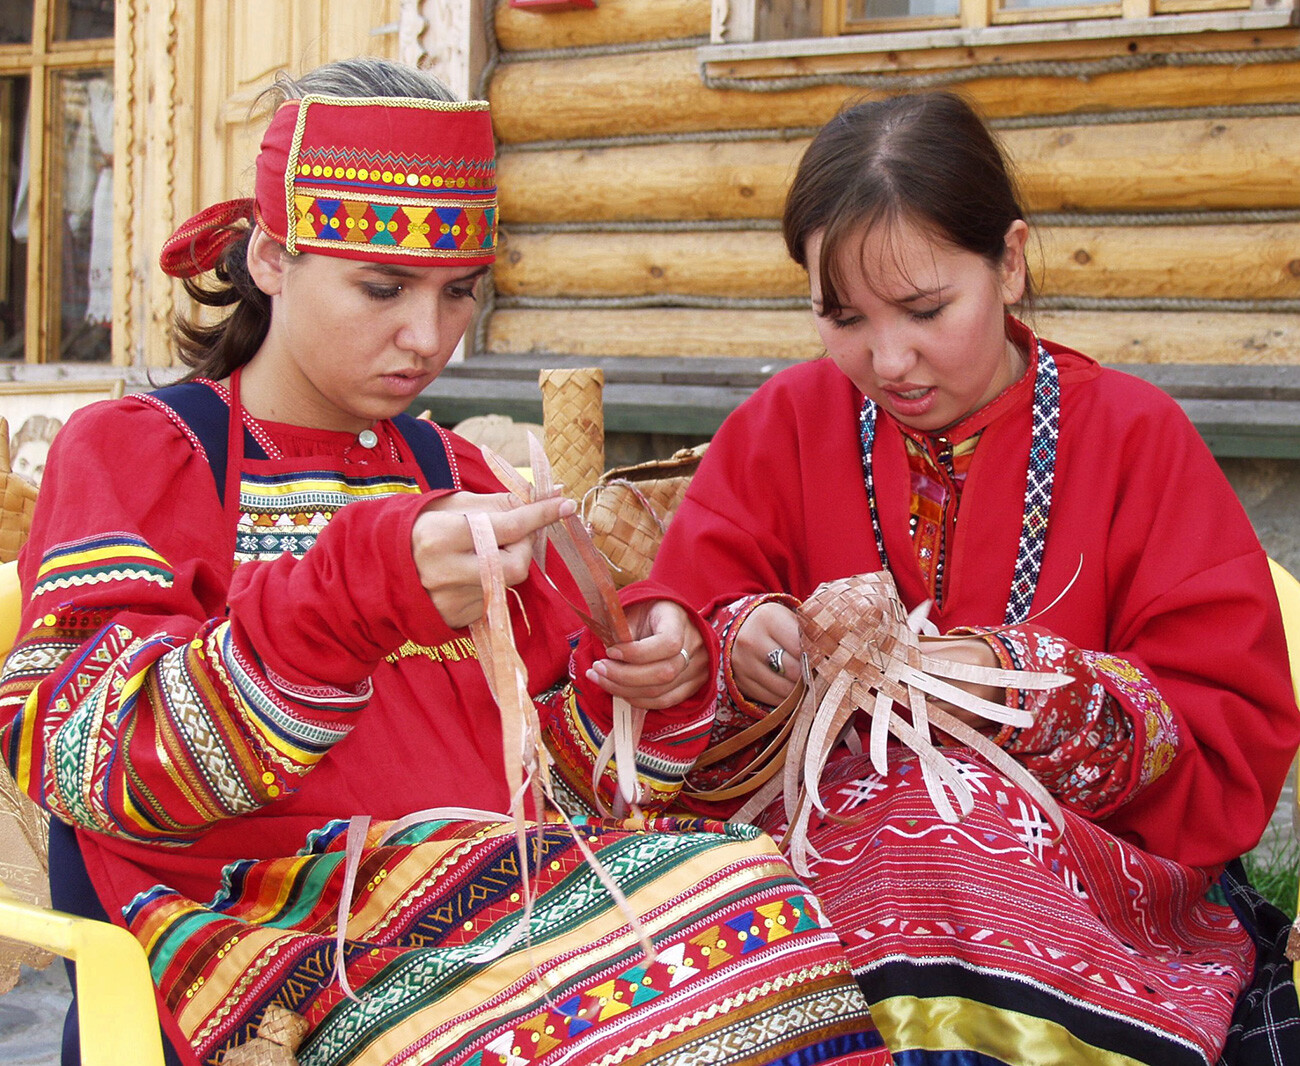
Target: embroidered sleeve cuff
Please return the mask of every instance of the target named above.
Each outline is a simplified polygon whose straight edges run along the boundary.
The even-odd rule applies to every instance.
[[[721,644],[721,658],[718,688],[722,703],[728,704],[736,717],[756,721],[763,717],[773,708],[747,699],[739,690],[732,671],[731,658],[735,638],[753,610],[765,603],[776,602],[797,610],[800,601],[782,592],[746,596],[716,609],[710,620]]]
[[[1076,679],[1072,684],[1049,692],[1009,689],[1007,702],[1035,713],[1034,725],[1020,729],[1003,727],[995,741],[1033,772],[1062,802],[1091,817],[1101,818],[1117,809],[1162,773],[1145,770],[1147,726],[1134,715],[1132,702],[1115,698],[1096,665],[1097,655],[1079,650],[1043,628],[1027,624],[982,634],[1006,666],[1016,669],[1065,672]]]

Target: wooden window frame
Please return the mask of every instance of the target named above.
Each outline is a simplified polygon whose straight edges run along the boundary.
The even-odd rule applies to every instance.
[[[1048,7],[1003,8],[997,0],[960,0],[958,16],[878,19],[852,19],[847,14],[849,0],[824,0],[822,12],[823,36],[835,36],[892,32],[911,29],[965,28],[1032,23],[1067,22],[1097,19],[1142,19],[1157,15],[1202,12],[1232,12],[1252,9],[1252,0],[1113,0],[1109,2],[1066,4]]]
[[[58,334],[59,288],[48,281],[56,277],[61,257],[58,227],[48,225],[47,208],[61,172],[56,133],[57,80],[61,75],[80,70],[114,70],[115,43],[113,38],[67,41],[54,41],[54,8],[57,0],[29,0],[34,6],[31,44],[0,45],[0,78],[29,77],[29,188],[24,363],[54,362],[50,339]]]
[[[1046,9],[1014,11],[995,11],[998,0],[961,0],[958,18],[900,18],[854,23],[851,31],[841,29],[846,0],[729,0],[714,4],[711,43],[698,51],[707,74],[719,77],[759,78],[818,73],[877,73],[980,66],[996,54],[997,61],[1070,57],[1088,59],[1140,52],[1212,52],[1267,48],[1292,43],[1300,0],[1113,0]],[[804,29],[799,37],[788,32],[791,25]]]

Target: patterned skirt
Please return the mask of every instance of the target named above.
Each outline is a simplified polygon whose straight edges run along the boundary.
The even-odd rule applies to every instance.
[[[161,887],[138,897],[125,912],[131,929],[146,947],[163,1000],[202,1064],[218,1064],[226,1049],[249,1041],[270,1004],[305,1017],[309,1030],[297,1054],[303,1066],[416,1063],[464,1066],[521,1066],[678,1064],[882,1066],[890,1061],[835,932],[769,840],[754,829],[698,820],[658,819],[640,828],[612,822],[578,821],[578,830],[623,894],[655,948],[653,961],[645,956],[631,923],[586,861],[567,828],[550,823],[529,830],[532,908],[527,936],[518,935],[525,893],[513,825],[470,822],[423,822],[379,847],[383,825],[372,826],[356,872],[341,961],[356,999],[347,996],[335,976],[337,907],[345,876],[345,824],[327,826],[298,857],[231,864],[221,897],[204,906]]]
[[[875,1020],[900,1066],[1044,1066],[1057,1063],[1075,1066],[1204,1066],[1215,1062],[1226,1038],[1236,999],[1250,978],[1255,954],[1251,939],[1224,903],[1214,901],[1208,874],[1149,855],[1068,811],[1061,838],[1032,800],[998,773],[947,749],[976,797],[974,811],[958,826],[941,822],[926,792],[918,765],[892,752],[888,777],[875,775],[867,758],[846,754],[827,767],[820,793],[835,816],[814,827],[809,838],[819,854],[810,883],[844,941]],[[780,832],[780,817],[771,809],[764,827]]]

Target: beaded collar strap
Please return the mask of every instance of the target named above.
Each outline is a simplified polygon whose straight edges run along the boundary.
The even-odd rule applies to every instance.
[[[1055,361],[1040,342],[1037,346],[1037,361],[1032,404],[1032,426],[1023,517],[1014,574],[1003,624],[1020,623],[1028,617],[1042,564],[1052,497],[1060,415],[1060,385]],[[878,407],[865,397],[860,415],[860,439],[865,483],[876,546],[883,569],[889,569],[876,497],[872,459]]]
[[[254,198],[216,204],[185,222],[163,247],[160,262],[165,273],[188,278],[212,268],[227,245],[242,233],[246,219],[253,218],[292,255],[304,251],[359,260],[418,266],[481,265],[494,262],[497,202],[494,148],[488,104],[482,101],[450,102],[411,98],[351,98],[311,95],[282,104],[268,126],[257,161]]]

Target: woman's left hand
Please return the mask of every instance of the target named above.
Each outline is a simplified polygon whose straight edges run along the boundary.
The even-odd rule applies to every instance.
[[[638,708],[661,709],[673,706],[694,695],[706,680],[709,659],[701,636],[688,614],[680,605],[668,600],[638,602],[627,609],[627,618],[633,634],[633,641],[610,646],[604,659],[597,660],[587,672],[587,678],[612,695],[621,697]]]
[[[994,668],[1002,666],[991,648],[984,640],[974,637],[959,639],[931,639],[922,637],[921,642],[922,651],[929,656],[972,665]],[[945,701],[930,697],[929,702],[952,715],[969,726],[984,731],[1001,726],[984,717],[953,705]],[[947,679],[954,685],[988,701],[1001,705],[1005,702],[1007,689],[954,679]]]

